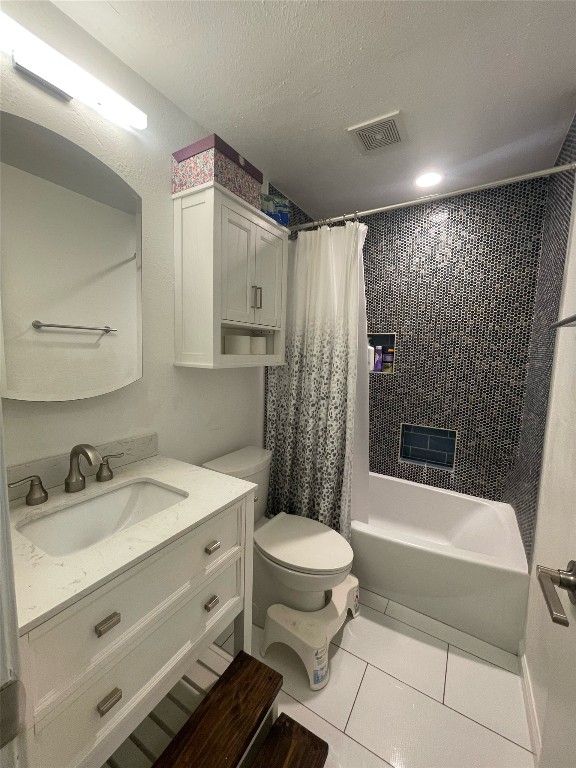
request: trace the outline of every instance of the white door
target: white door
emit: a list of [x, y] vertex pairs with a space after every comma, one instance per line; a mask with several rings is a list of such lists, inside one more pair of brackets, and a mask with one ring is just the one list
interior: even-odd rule
[[[534, 573], [536, 565], [565, 570], [569, 560], [576, 560], [576, 326], [560, 328], [556, 332], [556, 344], [538, 508], [538, 517], [526, 639], [526, 656], [540, 728], [541, 744], [539, 768], [574, 768], [576, 764], [576, 606], [570, 601], [568, 592], [560, 588], [557, 592], [570, 625], [566, 627], [552, 622]], [[573, 208], [571, 233], [560, 313], [560, 319], [576, 314], [576, 199]]]
[[21, 684], [17, 682], [19, 675], [18, 642], [18, 631], [14, 587], [8, 500], [4, 454], [1, 403], [0, 406], [0, 698], [0, 751], [0, 768], [25, 767], [26, 761], [22, 752], [23, 746], [22, 733], [8, 741], [18, 724], [18, 710], [14, 711], [12, 705], [16, 698], [14, 691], [21, 700]]
[[266, 326], [279, 327], [281, 320], [283, 253], [283, 242], [281, 238], [260, 227], [257, 227], [256, 238], [256, 246], [255, 279], [257, 288], [256, 297], [256, 306], [255, 319], [257, 324]]
[[254, 323], [254, 308], [256, 304], [256, 287], [254, 269], [254, 262], [256, 231], [256, 225], [237, 213], [223, 206], [222, 211], [222, 319], [248, 323]]

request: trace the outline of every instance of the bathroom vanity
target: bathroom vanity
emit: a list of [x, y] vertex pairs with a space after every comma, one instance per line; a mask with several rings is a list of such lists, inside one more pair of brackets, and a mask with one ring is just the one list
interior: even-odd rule
[[163, 457], [153, 457], [124, 467], [106, 484], [91, 482], [81, 493], [52, 492], [49, 501], [38, 507], [26, 507], [21, 499], [12, 506], [14, 563], [24, 684], [27, 693], [26, 740], [29, 768], [99, 768], [230, 622], [235, 621], [235, 647], [250, 649], [254, 484]]

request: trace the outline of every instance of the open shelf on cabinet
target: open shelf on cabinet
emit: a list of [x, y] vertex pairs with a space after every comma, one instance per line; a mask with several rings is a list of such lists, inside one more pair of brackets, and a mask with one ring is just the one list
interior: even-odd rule
[[[222, 323], [221, 330], [220, 367], [229, 367], [272, 366], [284, 364], [284, 342], [283, 335], [279, 329], [260, 327], [256, 328], [253, 326], [236, 323]], [[232, 336], [249, 337], [250, 341], [254, 339], [264, 339], [266, 350], [265, 354], [255, 352], [240, 354], [226, 352], [226, 338]]]

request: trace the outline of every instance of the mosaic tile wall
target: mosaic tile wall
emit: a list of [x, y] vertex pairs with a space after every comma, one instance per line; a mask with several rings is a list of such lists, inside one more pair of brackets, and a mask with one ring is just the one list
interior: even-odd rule
[[[535, 301], [533, 329], [530, 347], [523, 422], [518, 451], [514, 465], [504, 485], [503, 498], [515, 508], [527, 555], [530, 560], [533, 547], [533, 539], [536, 523], [537, 504], [546, 417], [556, 331], [550, 331], [550, 325], [557, 320], [566, 251], [568, 240], [574, 179], [574, 172], [568, 172], [550, 178], [547, 210], [545, 215], [540, 264]], [[560, 165], [576, 160], [576, 121], [575, 117], [556, 164]]]
[[[369, 332], [398, 332], [394, 376], [370, 376], [370, 458], [372, 471], [511, 503], [515, 508], [528, 559], [532, 551], [545, 424], [553, 356], [554, 334], [548, 328], [557, 317], [569, 226], [574, 174], [569, 173], [546, 180], [537, 180], [363, 219], [370, 226], [364, 250]], [[459, 438], [455, 472], [398, 462], [400, 428], [404, 421], [456, 430]], [[557, 165], [576, 160], [576, 117], [558, 158]], [[291, 202], [291, 224], [309, 222], [307, 214]]]
[[[548, 182], [540, 179], [365, 218], [369, 230], [364, 248], [368, 322], [368, 332], [396, 332], [395, 375], [370, 374], [370, 462], [372, 471], [491, 499], [501, 499], [504, 485], [517, 451], [520, 435], [534, 301]], [[400, 429], [403, 422], [457, 431], [457, 451], [454, 471], [398, 462]]]

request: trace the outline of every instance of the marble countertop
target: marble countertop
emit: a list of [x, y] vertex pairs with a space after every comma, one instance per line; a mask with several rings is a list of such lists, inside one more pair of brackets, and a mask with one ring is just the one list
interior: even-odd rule
[[[256, 486], [252, 483], [168, 458], [157, 456], [116, 469], [112, 480], [102, 484], [89, 477], [85, 490], [72, 494], [65, 493], [63, 488], [51, 491], [49, 501], [35, 507], [28, 507], [22, 498], [11, 504], [12, 540], [19, 632], [23, 635], [113, 578], [199, 525], [228, 506], [251, 493]], [[155, 514], [85, 549], [63, 556], [50, 556], [19, 532], [18, 528], [25, 523], [102, 494], [128, 481], [145, 479], [145, 477], [187, 492], [188, 496], [169, 508]]]

